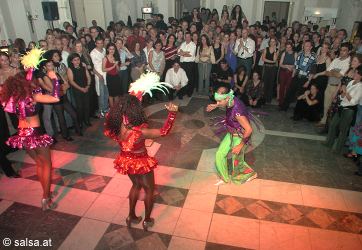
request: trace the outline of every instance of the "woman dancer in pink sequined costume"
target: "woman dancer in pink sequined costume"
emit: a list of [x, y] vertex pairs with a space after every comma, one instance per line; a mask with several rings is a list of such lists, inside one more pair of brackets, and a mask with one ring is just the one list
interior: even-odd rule
[[[41, 202], [42, 210], [53, 209], [56, 205], [52, 202], [50, 189], [51, 185], [51, 174], [52, 164], [49, 146], [53, 143], [53, 138], [44, 133], [41, 127], [37, 109], [36, 108], [36, 103], [54, 103], [59, 101], [59, 82], [55, 77], [53, 80], [53, 95], [43, 95], [40, 88], [36, 86], [35, 82], [32, 79], [32, 74], [28, 73], [26, 77], [23, 74], [19, 73], [16, 75], [8, 78], [1, 87], [0, 92], [0, 100], [6, 112], [17, 114], [19, 120], [18, 133], [17, 135], [10, 137], [6, 143], [13, 148], [25, 149], [27, 152], [35, 162], [37, 167], [37, 172], [43, 191], [43, 196]], [[33, 68], [28, 70], [33, 71]]]

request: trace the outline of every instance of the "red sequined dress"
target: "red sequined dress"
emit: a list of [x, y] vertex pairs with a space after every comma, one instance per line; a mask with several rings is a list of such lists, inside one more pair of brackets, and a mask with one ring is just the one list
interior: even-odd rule
[[157, 160], [154, 158], [148, 155], [147, 150], [145, 146], [145, 139], [142, 133], [141, 129], [147, 127], [147, 124], [143, 124], [137, 127], [133, 127], [126, 138], [123, 140], [118, 140], [120, 147], [120, 152], [114, 162], [116, 170], [122, 174], [145, 174], [151, 171], [157, 167]]

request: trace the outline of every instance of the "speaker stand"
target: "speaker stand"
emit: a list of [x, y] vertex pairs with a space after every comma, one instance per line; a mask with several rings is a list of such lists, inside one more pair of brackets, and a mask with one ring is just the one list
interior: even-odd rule
[[48, 25], [53, 31], [54, 29], [54, 25], [53, 21], [48, 21]]

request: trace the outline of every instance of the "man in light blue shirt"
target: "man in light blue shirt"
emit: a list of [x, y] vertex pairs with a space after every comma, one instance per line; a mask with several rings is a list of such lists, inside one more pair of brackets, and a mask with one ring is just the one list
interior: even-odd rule
[[130, 59], [133, 57], [132, 55], [125, 46], [124, 47], [123, 41], [121, 38], [117, 38], [115, 44], [119, 53], [120, 57], [120, 61], [119, 74], [120, 78], [121, 90], [122, 95], [128, 93], [129, 85], [130, 83], [128, 69], [128, 65], [130, 65], [130, 61], [126, 59]]

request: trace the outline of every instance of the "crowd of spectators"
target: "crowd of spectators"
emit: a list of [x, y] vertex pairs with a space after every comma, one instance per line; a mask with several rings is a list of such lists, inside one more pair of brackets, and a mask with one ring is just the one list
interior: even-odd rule
[[[166, 23], [162, 14], [153, 14], [150, 20], [136, 19], [135, 24], [111, 21], [107, 27], [101, 28], [94, 19], [91, 27], [83, 27], [76, 29], [69, 22], [64, 23], [63, 28], [47, 29], [43, 39], [26, 44], [22, 38], [16, 38], [13, 44], [9, 45], [9, 53], [0, 52], [0, 85], [10, 76], [21, 71], [20, 56], [37, 45], [47, 51], [44, 56], [45, 60], [37, 73], [37, 81], [45, 93], [49, 92], [51, 83], [48, 73], [54, 70], [61, 80], [63, 93], [60, 103], [42, 105], [42, 122], [47, 133], [55, 137], [58, 130], [65, 140], [73, 141], [69, 128], [74, 127], [76, 134], [82, 137], [84, 128], [91, 126], [91, 118], [103, 118], [107, 112], [127, 91], [131, 82], [135, 81], [146, 71], [156, 72], [165, 81], [173, 85], [167, 99], [190, 97], [195, 94], [212, 96], [214, 89], [221, 85], [234, 90], [236, 96], [253, 109], [270, 104], [275, 99], [280, 111], [287, 111], [291, 103], [296, 102], [292, 119], [296, 121], [304, 119], [317, 123], [322, 132], [328, 132], [326, 144], [341, 153], [345, 145], [356, 135], [353, 128], [362, 122], [362, 86], [361, 82], [362, 42], [358, 35], [350, 40], [345, 29], [322, 27], [311, 23], [305, 24], [295, 21], [289, 26], [285, 21], [279, 22], [269, 19], [251, 24], [243, 12], [241, 6], [237, 5], [231, 9], [225, 5], [220, 13], [215, 9], [194, 9], [190, 14], [180, 19], [170, 17]], [[346, 157], [356, 158], [358, 150], [352, 147]], [[155, 98], [162, 99], [156, 92], [153, 98], [144, 98], [144, 102], [152, 103]], [[13, 126], [17, 126], [16, 117], [9, 115]]]

